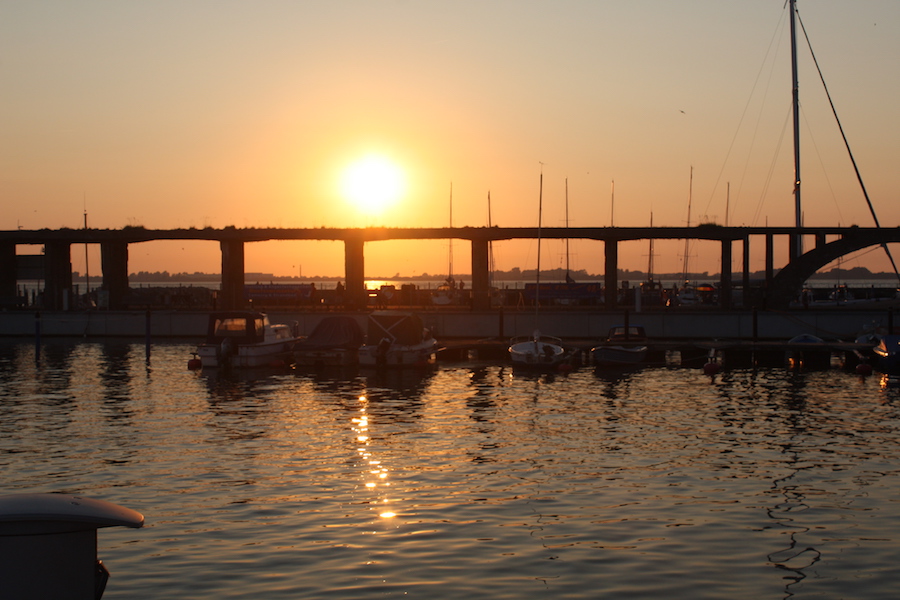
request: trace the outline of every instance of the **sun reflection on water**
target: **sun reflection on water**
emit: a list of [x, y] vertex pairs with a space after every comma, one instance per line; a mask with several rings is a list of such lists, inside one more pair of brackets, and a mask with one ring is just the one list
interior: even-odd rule
[[356, 436], [356, 440], [360, 445], [357, 449], [358, 454], [363, 461], [366, 469], [361, 475], [366, 490], [378, 491], [377, 497], [371, 501], [372, 510], [379, 510], [379, 517], [385, 519], [395, 517], [396, 513], [390, 510], [386, 510], [384, 505], [389, 503], [389, 499], [384, 496], [386, 489], [390, 484], [388, 480], [389, 469], [382, 465], [382, 461], [372, 457], [371, 439], [369, 435], [369, 421], [367, 413], [369, 400], [367, 396], [361, 394], [358, 398], [360, 416], [351, 419], [352, 429]]

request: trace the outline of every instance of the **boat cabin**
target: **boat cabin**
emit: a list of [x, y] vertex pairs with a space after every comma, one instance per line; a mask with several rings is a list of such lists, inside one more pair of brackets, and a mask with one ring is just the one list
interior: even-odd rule
[[286, 325], [274, 326], [270, 325], [267, 315], [254, 311], [233, 311], [229, 312], [219, 312], [210, 314], [207, 336], [207, 343], [217, 344], [227, 339], [238, 345], [253, 344], [269, 341], [266, 337], [277, 339], [289, 339], [292, 335], [290, 330]]
[[637, 325], [618, 325], [611, 328], [608, 333], [607, 341], [611, 342], [632, 341], [647, 341], [647, 336], [643, 326]]

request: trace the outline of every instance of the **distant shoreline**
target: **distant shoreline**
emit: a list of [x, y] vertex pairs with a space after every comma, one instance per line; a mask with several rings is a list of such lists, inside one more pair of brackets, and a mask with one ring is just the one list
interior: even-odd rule
[[[164, 272], [141, 272], [129, 274], [129, 283], [200, 283], [207, 282], [217, 284], [221, 282], [221, 273], [172, 273]], [[822, 280], [847, 282], [881, 280], [887, 282], [898, 279], [895, 274], [886, 272], [874, 273], [863, 267], [857, 267], [852, 269], [834, 269], [814, 274], [809, 280]], [[245, 281], [260, 281], [285, 283], [294, 282], [336, 282], [345, 280], [344, 276], [280, 276], [269, 273], [249, 272], [245, 274]], [[681, 273], [669, 273], [653, 274], [652, 281], [692, 281], [697, 280], [714, 281], [719, 279], [720, 273], [689, 273], [686, 277]], [[434, 274], [424, 273], [419, 275], [395, 275], [367, 276], [367, 280], [414, 281], [442, 281], [447, 278], [447, 274]], [[534, 269], [520, 270], [516, 268], [510, 271], [496, 271], [491, 274], [494, 281], [513, 281], [534, 280], [537, 274]], [[640, 271], [618, 270], [617, 277], [619, 281], [643, 282], [649, 280], [647, 273]], [[582, 270], [569, 272], [572, 279], [582, 282], [593, 281], [603, 281], [605, 277], [601, 274], [590, 274]], [[566, 281], [566, 271], [562, 269], [541, 270], [541, 279], [548, 281], [557, 280]], [[750, 274], [750, 280], [765, 280], [765, 271], [757, 271]], [[73, 282], [84, 282], [86, 278], [78, 272], [73, 272]], [[456, 274], [454, 279], [471, 281], [471, 274]], [[732, 280], [738, 283], [742, 278], [742, 273], [733, 273]], [[100, 276], [92, 276], [93, 281], [99, 280]]]

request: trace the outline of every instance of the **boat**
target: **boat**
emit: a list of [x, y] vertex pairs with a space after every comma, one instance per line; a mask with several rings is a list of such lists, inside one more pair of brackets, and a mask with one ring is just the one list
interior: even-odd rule
[[802, 333], [789, 339], [786, 352], [787, 363], [794, 368], [802, 367], [816, 369], [825, 369], [830, 366], [832, 351], [822, 338], [809, 333]]
[[900, 335], [894, 334], [889, 334], [883, 336], [873, 350], [875, 358], [876, 368], [886, 375], [894, 377], [900, 376]]
[[366, 343], [358, 349], [358, 359], [360, 366], [389, 367], [424, 366], [436, 362], [436, 354], [440, 347], [429, 329], [424, 326], [420, 317], [414, 313], [391, 311], [375, 311], [368, 316]]
[[539, 330], [535, 330], [532, 336], [519, 336], [511, 339], [508, 351], [514, 366], [535, 367], [542, 368], [557, 367], [568, 362], [571, 354], [564, 348], [560, 339], [556, 337], [542, 335]]
[[457, 285], [452, 275], [436, 288], [432, 294], [432, 303], [436, 305], [446, 305], [455, 304], [458, 302], [457, 295]]
[[605, 344], [598, 345], [591, 349], [591, 355], [595, 365], [600, 366], [624, 366], [640, 364], [644, 361], [648, 352], [648, 348], [646, 344], [647, 338], [644, 328], [638, 325], [618, 325], [610, 328]]
[[[432, 294], [432, 303], [436, 305], [443, 305], [458, 304], [457, 284], [453, 275], [453, 239], [450, 238], [449, 243], [448, 276], [443, 284], [439, 285]], [[450, 215], [449, 226], [452, 230], [452, 182], [450, 188]]]
[[296, 343], [293, 350], [294, 363], [298, 366], [340, 366], [355, 365], [358, 360], [358, 352], [364, 341], [364, 332], [356, 320], [349, 316], [328, 316], [321, 320], [314, 328], [310, 335]]
[[540, 277], [541, 241], [542, 184], [543, 176], [541, 171], [540, 179], [537, 262], [535, 296], [534, 300], [535, 310], [535, 327], [531, 337], [523, 336], [515, 337], [510, 340], [508, 351], [511, 360], [514, 366], [534, 368], [558, 368], [570, 361], [570, 354], [563, 346], [560, 338], [551, 336], [544, 336], [537, 327], [540, 305]]
[[268, 366], [287, 363], [291, 360], [294, 345], [299, 339], [287, 324], [270, 324], [267, 314], [255, 311], [225, 311], [210, 313], [206, 341], [198, 346], [196, 353], [203, 368], [240, 368]]

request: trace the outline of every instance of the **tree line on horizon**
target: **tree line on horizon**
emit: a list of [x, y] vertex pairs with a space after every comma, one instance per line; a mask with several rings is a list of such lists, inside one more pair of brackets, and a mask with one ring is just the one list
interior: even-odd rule
[[[141, 271], [129, 274], [129, 281], [137, 283], [158, 282], [201, 282], [220, 283], [222, 274], [197, 272], [192, 273], [184, 272], [171, 273], [167, 271]], [[814, 274], [810, 279], [836, 279], [840, 280], [867, 279], [895, 279], [896, 274], [884, 272], [875, 273], [864, 267], [854, 267], [849, 269], [835, 268]], [[559, 281], [568, 281], [567, 277], [576, 282], [601, 281], [606, 277], [602, 274], [592, 274], [583, 269], [567, 271], [561, 268], [540, 270], [541, 280], [546, 282]], [[289, 282], [342, 281], [345, 277], [337, 276], [280, 276], [269, 273], [246, 272], [245, 281]], [[515, 267], [508, 271], [493, 271], [492, 276], [495, 281], [523, 281], [536, 280], [536, 269], [523, 270]], [[719, 273], [711, 274], [705, 271], [700, 273], [689, 273], [686, 277], [681, 273], [667, 273], [653, 274], [652, 281], [672, 280], [681, 281], [683, 277], [688, 280], [714, 280], [719, 278]], [[442, 280], [447, 279], [447, 274], [439, 273], [434, 274], [424, 273], [413, 276], [405, 276], [397, 273], [392, 276], [371, 276], [367, 279], [399, 280], [403, 281]], [[641, 282], [650, 280], [646, 272], [639, 270], [618, 269], [617, 277], [620, 281]], [[765, 279], [765, 271], [757, 271], [750, 274], [751, 279]], [[75, 271], [72, 279], [80, 281], [85, 279], [84, 275]], [[471, 279], [471, 274], [458, 274], [455, 279]], [[741, 277], [741, 273], [733, 273], [733, 280]]]

